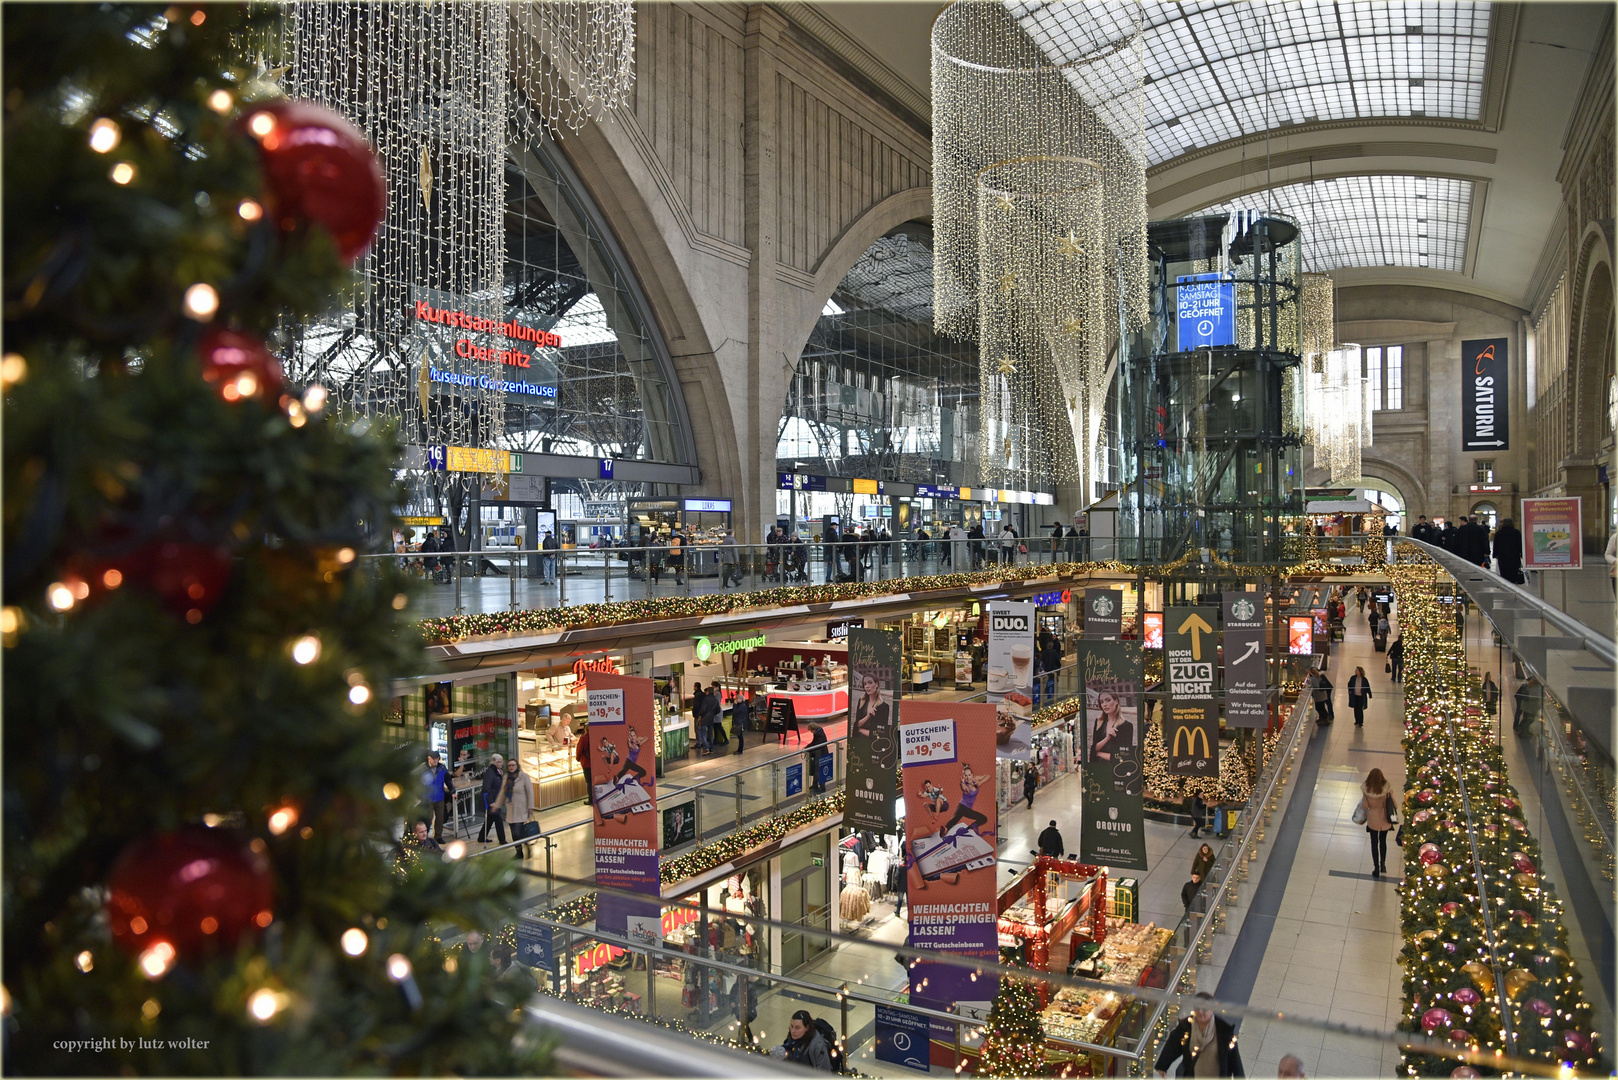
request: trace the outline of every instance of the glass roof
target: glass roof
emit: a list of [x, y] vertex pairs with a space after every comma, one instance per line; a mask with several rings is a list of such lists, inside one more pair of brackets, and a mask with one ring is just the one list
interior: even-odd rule
[[[1190, 1], [1145, 3], [1144, 45], [1147, 164], [1156, 165], [1187, 152], [1243, 136], [1307, 122], [1362, 118], [1422, 116], [1471, 121], [1480, 119], [1490, 18], [1489, 3], [1428, 0], [1258, 3]], [[1098, 42], [1116, 40], [1124, 24], [1114, 3], [1036, 2], [1005, 0], [1006, 6], [1046, 54], [1056, 63], [1095, 53]]]
[[1345, 177], [1293, 184], [1252, 194], [1209, 209], [1227, 211], [1279, 211], [1296, 219], [1301, 225], [1305, 270], [1326, 272], [1345, 267], [1414, 267], [1463, 272], [1469, 219], [1474, 185], [1471, 181], [1403, 175]]

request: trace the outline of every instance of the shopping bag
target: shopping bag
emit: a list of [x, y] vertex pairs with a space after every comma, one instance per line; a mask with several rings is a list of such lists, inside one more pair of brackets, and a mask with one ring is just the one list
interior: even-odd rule
[[1354, 824], [1363, 825], [1367, 823], [1367, 812], [1363, 800], [1355, 807], [1351, 819]]

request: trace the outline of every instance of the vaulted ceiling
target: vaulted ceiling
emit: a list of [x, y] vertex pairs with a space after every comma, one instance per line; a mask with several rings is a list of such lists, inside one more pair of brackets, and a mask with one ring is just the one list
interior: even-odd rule
[[[1282, 210], [1303, 220], [1310, 268], [1331, 271], [1341, 284], [1408, 283], [1459, 289], [1527, 309], [1555, 269], [1562, 139], [1612, 7], [1598, 4], [1353, 0], [1258, 3], [1196, 0], [1146, 3], [1144, 41], [1149, 209], [1154, 220], [1211, 208]], [[864, 51], [925, 114], [929, 87], [929, 28], [941, 4], [854, 2], [807, 4], [833, 26], [842, 47]], [[1006, 0], [1007, 7], [1047, 55], [1065, 62], [1114, 40], [1130, 5], [1118, 0], [1048, 3]]]

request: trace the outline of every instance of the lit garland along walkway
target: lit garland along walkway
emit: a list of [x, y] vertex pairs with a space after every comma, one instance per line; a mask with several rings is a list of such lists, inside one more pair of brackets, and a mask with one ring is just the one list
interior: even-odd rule
[[1568, 934], [1568, 950], [1586, 974], [1583, 985], [1595, 1021], [1608, 1048], [1618, 1045], [1618, 1020], [1614, 1015], [1615, 963], [1618, 959], [1612, 916], [1614, 889], [1590, 857], [1591, 845], [1583, 838], [1575, 815], [1560, 792], [1563, 781], [1540, 750], [1541, 725], [1519, 737], [1512, 732], [1515, 694], [1520, 684], [1514, 673], [1509, 650], [1496, 646], [1490, 624], [1472, 607], [1466, 620], [1468, 664], [1480, 672], [1491, 671], [1502, 690], [1497, 717], [1488, 718], [1501, 733], [1501, 744], [1510, 777], [1522, 802], [1522, 817], [1541, 845], [1541, 873], [1556, 885], [1565, 904], [1563, 920]]
[[[1403, 784], [1403, 694], [1384, 672], [1385, 654], [1375, 652], [1366, 622], [1350, 602], [1344, 642], [1334, 644], [1329, 673], [1335, 686], [1336, 723], [1311, 733], [1291, 783], [1291, 801], [1272, 827], [1279, 829], [1265, 872], [1246, 887], [1253, 890], [1252, 903], [1216, 991], [1199, 973], [1199, 984], [1220, 998], [1308, 1018], [1391, 1032], [1402, 1015], [1398, 881], [1403, 858], [1389, 836], [1389, 878], [1373, 881], [1366, 829], [1349, 820], [1368, 770], [1381, 767], [1397, 799]], [[1274, 1075], [1282, 1056], [1297, 1054], [1309, 1075], [1336, 1076], [1391, 1075], [1400, 1057], [1392, 1041], [1382, 1043], [1303, 1027], [1244, 1020], [1238, 1035], [1249, 1075]], [[1373, 694], [1363, 728], [1355, 728], [1345, 689], [1356, 665], [1364, 666]]]

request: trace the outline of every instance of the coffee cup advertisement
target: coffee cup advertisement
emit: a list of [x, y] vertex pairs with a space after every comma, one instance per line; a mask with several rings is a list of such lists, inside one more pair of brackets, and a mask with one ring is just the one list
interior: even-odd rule
[[987, 701], [996, 706], [996, 752], [998, 757], [1023, 761], [1030, 761], [1032, 750], [1032, 725], [1035, 655], [1036, 609], [1034, 603], [998, 602], [989, 604], [988, 675]]

